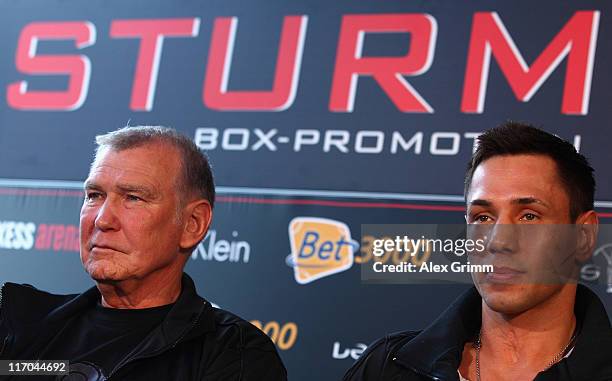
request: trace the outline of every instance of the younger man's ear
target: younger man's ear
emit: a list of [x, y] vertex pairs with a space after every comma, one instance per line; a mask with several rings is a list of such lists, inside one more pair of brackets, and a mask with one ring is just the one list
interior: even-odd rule
[[578, 235], [577, 240], [577, 255], [576, 260], [581, 263], [588, 261], [592, 255], [596, 245], [597, 241], [599, 221], [596, 212], [591, 210], [580, 215], [576, 221], [576, 226]]

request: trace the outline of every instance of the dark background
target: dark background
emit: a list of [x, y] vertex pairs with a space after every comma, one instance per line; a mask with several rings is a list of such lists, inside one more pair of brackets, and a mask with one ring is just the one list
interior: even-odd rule
[[[264, 130], [279, 129], [279, 135], [293, 137], [297, 129], [349, 130], [352, 146], [357, 130], [377, 130], [386, 132], [385, 150], [378, 154], [323, 152], [322, 143], [294, 152], [290, 142], [274, 152], [266, 150], [227, 151], [219, 147], [209, 151], [219, 193], [213, 228], [219, 239], [248, 241], [251, 253], [248, 263], [192, 259], [186, 270], [195, 279], [200, 294], [209, 300], [250, 320], [297, 324], [299, 334], [293, 346], [280, 352], [292, 380], [338, 380], [354, 359], [333, 359], [334, 342], [341, 350], [357, 348], [391, 331], [424, 328], [467, 286], [463, 285], [362, 285], [358, 263], [346, 271], [302, 285], [297, 283], [285, 260], [291, 251], [288, 233], [290, 220], [301, 216], [333, 219], [348, 224], [353, 239], [360, 241], [361, 224], [394, 223], [462, 223], [463, 172], [472, 149], [472, 139], [462, 139], [458, 155], [439, 156], [429, 153], [429, 138], [433, 132], [481, 132], [508, 119], [529, 121], [568, 140], [581, 135], [581, 152], [590, 158], [597, 175], [597, 204], [603, 223], [609, 222], [612, 190], [608, 173], [611, 156], [609, 148], [610, 88], [610, 7], [603, 2], [517, 1], [302, 1], [296, 2], [242, 1], [4, 1], [0, 5], [0, 221], [33, 222], [39, 235], [41, 224], [77, 225], [81, 201], [80, 183], [86, 177], [94, 148], [94, 136], [127, 125], [171, 125], [193, 138], [198, 127], [239, 128]], [[597, 10], [601, 13], [588, 115], [568, 116], [560, 113], [566, 62], [562, 62], [528, 103], [517, 100], [494, 59], [491, 63], [484, 113], [461, 114], [460, 107], [473, 13], [497, 11], [527, 63], [531, 64], [577, 10]], [[432, 66], [426, 73], [406, 79], [436, 111], [432, 114], [401, 113], [372, 78], [360, 77], [353, 113], [331, 113], [328, 106], [342, 15], [363, 13], [428, 13], [437, 20], [438, 31]], [[238, 25], [229, 83], [229, 90], [270, 90], [282, 20], [286, 15], [309, 15], [296, 100], [283, 112], [224, 112], [208, 109], [201, 100], [213, 20], [217, 17], [237, 16]], [[96, 43], [76, 53], [72, 41], [40, 41], [36, 54], [86, 54], [93, 66], [86, 102], [76, 111], [19, 111], [7, 106], [5, 87], [16, 81], [27, 80], [31, 89], [64, 89], [67, 76], [27, 76], [15, 68], [15, 51], [21, 29], [32, 21], [90, 20], [97, 29]], [[129, 107], [139, 43], [138, 39], [113, 39], [108, 36], [112, 19], [199, 17], [202, 25], [196, 38], [165, 38], [152, 111], [134, 112]], [[18, 250], [0, 247], [0, 282], [13, 281], [60, 293], [78, 293], [93, 284], [83, 271], [76, 251], [36, 248]], [[365, 37], [363, 56], [401, 56], [409, 50], [410, 37], [402, 34], [372, 34]], [[407, 139], [420, 130], [424, 135], [422, 152], [389, 153], [391, 131], [400, 131]], [[600, 283], [591, 285], [612, 309], [612, 294], [605, 293], [606, 263], [600, 254]]]

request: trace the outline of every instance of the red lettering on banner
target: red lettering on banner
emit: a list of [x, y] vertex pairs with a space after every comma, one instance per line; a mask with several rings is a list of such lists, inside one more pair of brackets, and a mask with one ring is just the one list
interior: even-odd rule
[[48, 239], [49, 235], [47, 231], [47, 225], [45, 224], [40, 224], [38, 227], [35, 242], [35, 249], [39, 250], [43, 250], [47, 248], [49, 245], [50, 239]]
[[238, 19], [234, 17], [217, 18], [215, 22], [211, 42], [203, 94], [203, 101], [206, 106], [212, 109], [228, 111], [283, 111], [291, 106], [296, 95], [307, 23], [307, 16], [286, 16], [284, 20], [279, 45], [272, 91], [228, 91], [228, 84]]
[[52, 244], [53, 251], [59, 251], [62, 247], [62, 245], [64, 241], [64, 233], [65, 231], [63, 226], [59, 225], [60, 226], [56, 226], [55, 233], [53, 239], [53, 246]]
[[[329, 106], [330, 111], [341, 112], [353, 112], [358, 76], [372, 76], [401, 112], [428, 113], [433, 113], [433, 109], [406, 80], [404, 76], [415, 76], [425, 73], [429, 68], [433, 59], [437, 32], [437, 24], [434, 18], [427, 14], [370, 14], [366, 15], [347, 15], [343, 17], [340, 33]], [[411, 44], [408, 53], [401, 57], [362, 57], [362, 50], [365, 33], [409, 33], [411, 37]]]
[[169, 37], [194, 37], [198, 35], [200, 22], [200, 18], [182, 18], [178, 19], [157, 19], [135, 20], [116, 20], [112, 22], [110, 32], [111, 38], [140, 38], [141, 40], [134, 78], [130, 106], [133, 111], [150, 111], [153, 104], [159, 67], [160, 58], [162, 53], [164, 38]]
[[87, 21], [73, 21], [71, 22], [34, 22], [27, 25], [21, 31], [16, 52], [16, 68], [22, 73], [30, 75], [49, 75], [60, 74], [69, 76], [68, 87], [63, 91], [45, 91], [28, 90], [28, 82], [24, 80], [10, 84], [7, 88], [7, 102], [10, 107], [22, 110], [53, 110], [72, 111], [78, 109], [84, 102], [87, 95], [91, 71], [91, 64], [89, 58], [84, 55], [36, 55], [38, 43], [44, 40], [74, 40], [77, 50], [93, 45], [96, 39], [96, 30], [94, 25]]
[[531, 65], [527, 66], [520, 52], [496, 12], [479, 12], [474, 15], [470, 45], [467, 62], [461, 109], [464, 113], [483, 113], [491, 54], [493, 55], [517, 98], [526, 103], [535, 94], [542, 84], [566, 56], [567, 64], [561, 110], [563, 114], [587, 115], [588, 111], [593, 65], [599, 21], [599, 11], [577, 11]]
[[66, 251], [79, 252], [80, 248], [79, 237], [79, 230], [77, 226], [71, 225], [65, 225], [53, 224], [55, 225], [40, 224], [38, 227], [35, 243], [35, 249], [38, 250]]

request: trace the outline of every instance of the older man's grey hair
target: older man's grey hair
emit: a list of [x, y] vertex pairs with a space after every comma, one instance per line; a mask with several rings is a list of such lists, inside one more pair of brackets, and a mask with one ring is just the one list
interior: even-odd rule
[[94, 164], [102, 152], [108, 149], [118, 152], [125, 150], [159, 142], [169, 144], [177, 148], [180, 154], [182, 163], [182, 178], [179, 185], [182, 194], [181, 202], [185, 201], [189, 196], [193, 195], [207, 199], [212, 208], [214, 206], [215, 194], [214, 182], [211, 168], [206, 154], [198, 149], [194, 142], [174, 129], [161, 126], [127, 126], [103, 135], [96, 136], [96, 142], [98, 146], [96, 150]]

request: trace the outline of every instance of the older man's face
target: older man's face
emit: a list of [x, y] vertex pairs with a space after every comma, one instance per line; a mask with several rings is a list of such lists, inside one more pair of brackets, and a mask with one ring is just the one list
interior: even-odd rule
[[179, 202], [177, 179], [181, 170], [180, 156], [175, 148], [166, 144], [152, 143], [140, 147], [124, 150], [119, 152], [108, 150], [101, 153], [93, 165], [85, 184], [86, 196], [80, 213], [80, 229], [81, 259], [85, 269], [95, 281], [104, 282], [142, 279], [153, 272], [162, 271], [172, 272], [182, 268], [185, 258], [179, 254], [179, 243], [183, 227], [177, 217]]
[[480, 164], [475, 171], [467, 198], [467, 221], [471, 226], [472, 231], [479, 231], [489, 237], [486, 254], [470, 257], [471, 263], [494, 264], [495, 272], [486, 274], [478, 273], [473, 274], [474, 282], [485, 302], [492, 310], [510, 314], [517, 314], [532, 308], [544, 301], [560, 290], [575, 265], [573, 254], [575, 246], [572, 234], [569, 207], [569, 198], [560, 180], [556, 164], [551, 158], [541, 155], [511, 155], [493, 157]]

